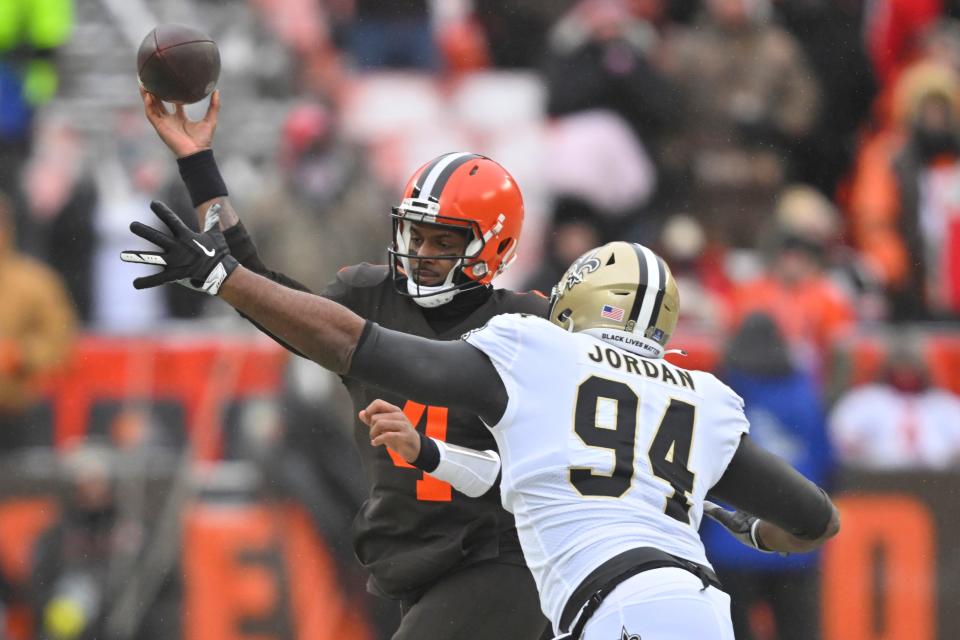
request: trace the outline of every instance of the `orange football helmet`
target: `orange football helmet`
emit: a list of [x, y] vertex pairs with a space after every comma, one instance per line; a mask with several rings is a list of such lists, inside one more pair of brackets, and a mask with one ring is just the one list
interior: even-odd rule
[[[463, 152], [443, 154], [422, 166], [414, 173], [404, 189], [401, 204], [393, 209], [393, 242], [389, 249], [391, 270], [399, 292], [412, 297], [423, 307], [433, 307], [448, 303], [459, 291], [489, 284], [495, 276], [505, 271], [515, 258], [524, 215], [522, 196], [514, 179], [502, 166], [485, 156]], [[432, 286], [419, 285], [412, 277], [411, 261], [418, 257], [410, 248], [410, 222], [470, 231], [470, 235], [464, 255], [443, 256], [457, 261], [442, 284]]]

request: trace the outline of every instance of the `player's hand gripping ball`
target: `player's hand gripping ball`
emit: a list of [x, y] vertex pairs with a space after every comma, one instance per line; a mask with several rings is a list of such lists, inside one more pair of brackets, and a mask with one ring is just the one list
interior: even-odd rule
[[156, 26], [143, 40], [137, 54], [138, 81], [143, 88], [166, 102], [188, 104], [200, 101], [212, 92], [216, 85], [220, 70], [220, 55], [217, 45], [208, 35], [194, 28], [178, 24], [169, 23]]

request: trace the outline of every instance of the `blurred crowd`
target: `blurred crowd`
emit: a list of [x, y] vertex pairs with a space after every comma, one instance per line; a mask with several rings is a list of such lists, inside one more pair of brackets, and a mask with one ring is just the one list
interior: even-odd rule
[[[197, 0], [193, 17], [221, 47], [223, 114], [215, 148], [235, 205], [269, 266], [320, 289], [343, 264], [384, 261], [390, 232], [389, 213], [409, 172], [437, 153], [465, 148], [492, 156], [514, 173], [525, 195], [527, 216], [520, 258], [499, 285], [549, 291], [571, 260], [596, 244], [618, 239], [643, 243], [663, 254], [681, 285], [681, 320], [674, 343], [705, 339], [714, 347], [718, 374], [745, 398], [754, 437], [819, 483], [829, 486], [838, 469], [949, 469], [960, 464], [960, 380], [931, 367], [935, 348], [960, 334], [960, 2], [942, 0]], [[244, 326], [222, 308], [180, 287], [134, 292], [132, 271], [116, 259], [133, 241], [126, 228], [133, 219], [151, 223], [148, 202], [159, 198], [192, 217], [173, 162], [137, 108], [134, 69], [129, 72], [130, 101], [104, 113], [109, 136], [71, 118], [69, 91], [57, 90], [74, 23], [117, 8], [104, 0], [8, 0], [0, 3], [0, 440], [4, 453], [38, 441], [35, 382], [68, 360], [77, 335], [148, 336], [168, 330], [173, 319], [189, 333]], [[293, 362], [286, 378], [281, 427], [248, 415], [230, 455], [251, 460], [309, 507], [331, 541], [342, 536], [363, 489], [329, 470], [353, 459], [313, 445], [336, 438], [349, 453], [344, 407], [331, 379]], [[816, 557], [780, 559], [747, 554], [713, 529], [704, 529], [716, 564], [734, 596], [738, 638], [809, 638], [816, 605]], [[65, 521], [42, 538], [39, 556], [60, 552], [72, 527], [89, 527], [90, 545], [138, 543], [116, 532], [97, 540], [106, 491], [68, 492]], [[39, 562], [32, 602], [49, 638], [79, 638], [69, 613], [51, 607], [52, 563]], [[865, 380], [849, 373], [862, 337], [879, 340], [881, 357]], [[181, 18], [150, 2], [157, 22]], [[21, 587], [0, 585], [8, 600]]]

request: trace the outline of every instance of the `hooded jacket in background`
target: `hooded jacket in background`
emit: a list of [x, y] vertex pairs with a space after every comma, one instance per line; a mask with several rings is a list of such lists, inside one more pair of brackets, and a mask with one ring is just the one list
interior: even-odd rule
[[4, 223], [0, 211], [0, 417], [22, 413], [35, 402], [37, 392], [35, 384], [39, 375], [50, 371], [65, 360], [74, 338], [76, 320], [72, 305], [64, 286], [53, 270], [40, 262], [16, 252], [12, 244], [12, 229]]
[[[806, 477], [821, 486], [826, 485], [834, 468], [834, 457], [827, 434], [825, 415], [821, 400], [822, 394], [813, 375], [794, 366], [786, 341], [769, 316], [757, 313], [747, 317], [730, 343], [719, 377], [744, 399], [746, 417], [751, 423], [750, 437], [767, 449], [779, 455]], [[745, 546], [712, 521], [706, 521], [700, 530], [711, 561], [717, 569], [758, 570], [800, 569], [814, 566], [819, 558], [819, 552], [793, 555], [786, 557], [758, 552]]]

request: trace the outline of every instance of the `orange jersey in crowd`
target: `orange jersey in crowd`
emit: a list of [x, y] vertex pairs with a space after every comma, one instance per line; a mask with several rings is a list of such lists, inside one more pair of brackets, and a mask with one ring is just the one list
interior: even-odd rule
[[773, 317], [784, 334], [791, 342], [812, 344], [820, 353], [824, 353], [833, 341], [851, 328], [855, 319], [855, 312], [850, 300], [826, 277], [809, 278], [790, 288], [772, 276], [763, 276], [736, 289], [733, 297], [732, 314], [733, 326], [738, 325], [743, 318], [754, 312], [765, 312]]

